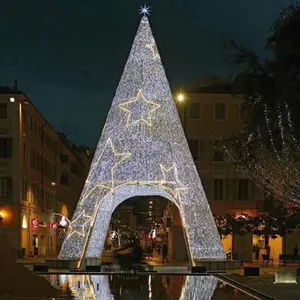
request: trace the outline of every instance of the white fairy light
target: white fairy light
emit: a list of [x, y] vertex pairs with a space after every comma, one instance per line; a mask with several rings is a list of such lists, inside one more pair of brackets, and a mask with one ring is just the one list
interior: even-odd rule
[[108, 115], [107, 120], [97, 147], [89, 173], [66, 238], [59, 255], [59, 259], [78, 259], [100, 257], [102, 252], [112, 213], [119, 204], [129, 198], [136, 196], [159, 196], [167, 198], [178, 207], [182, 220], [183, 228], [186, 235], [187, 245], [192, 261], [201, 260], [221, 260], [226, 258], [215, 223], [204, 191], [184, 134], [176, 107], [147, 17], [143, 16]]

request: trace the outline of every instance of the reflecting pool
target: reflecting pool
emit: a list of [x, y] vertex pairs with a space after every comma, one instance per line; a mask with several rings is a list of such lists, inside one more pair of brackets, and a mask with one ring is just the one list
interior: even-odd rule
[[178, 275], [174, 276], [160, 275], [142, 275], [138, 276], [110, 275], [45, 275], [44, 277], [55, 287], [61, 291], [64, 296], [68, 298], [90, 300], [88, 299], [107, 300], [125, 300], [129, 299], [142, 300], [217, 300], [235, 299], [238, 300], [249, 300], [254, 299], [243, 293], [220, 281], [216, 278], [212, 276], [184, 276]]

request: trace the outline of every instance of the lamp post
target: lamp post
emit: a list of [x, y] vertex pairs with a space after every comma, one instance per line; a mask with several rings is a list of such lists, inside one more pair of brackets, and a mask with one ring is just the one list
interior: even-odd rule
[[176, 98], [178, 103], [183, 106], [183, 128], [185, 135], [186, 133], [186, 122], [187, 118], [186, 99], [185, 95], [183, 93], [179, 93]]
[[0, 230], [3, 226], [3, 218], [1, 214], [0, 215]]

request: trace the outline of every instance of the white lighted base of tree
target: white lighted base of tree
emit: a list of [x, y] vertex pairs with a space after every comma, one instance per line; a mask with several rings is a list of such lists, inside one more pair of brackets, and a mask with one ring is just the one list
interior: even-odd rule
[[59, 255], [59, 259], [78, 259], [100, 257], [102, 252], [111, 216], [115, 208], [123, 201], [134, 196], [158, 195], [168, 199], [177, 205], [180, 213], [186, 237], [188, 249], [192, 260], [216, 260], [225, 259], [225, 255], [212, 214], [185, 137], [166, 76], [147, 17], [143, 16], [127, 62], [118, 87], [92, 163], [89, 174]]

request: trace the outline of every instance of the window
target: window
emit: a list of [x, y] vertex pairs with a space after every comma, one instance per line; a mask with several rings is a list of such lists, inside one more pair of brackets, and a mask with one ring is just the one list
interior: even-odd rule
[[23, 200], [26, 201], [27, 201], [28, 193], [28, 184], [26, 179], [24, 179], [23, 184]]
[[61, 176], [60, 180], [60, 184], [65, 186], [69, 186], [69, 178], [68, 174], [65, 173]]
[[38, 187], [37, 185], [33, 185], [32, 188], [32, 202], [34, 205], [38, 205]]
[[1, 177], [0, 180], [0, 198], [8, 198], [12, 196], [12, 178], [10, 177]]
[[216, 103], [214, 106], [214, 119], [217, 120], [225, 120], [226, 118], [226, 104], [224, 103]]
[[220, 140], [216, 140], [214, 143], [214, 161], [221, 162], [219, 161], [223, 161], [223, 154], [221, 148], [221, 142]]
[[249, 199], [249, 180], [245, 179], [240, 179], [238, 182], [238, 201], [248, 201]]
[[214, 200], [224, 200], [224, 180], [222, 179], [214, 179]]
[[194, 160], [198, 160], [199, 156], [199, 147], [198, 140], [189, 140], [188, 142], [191, 153], [194, 159]]
[[60, 154], [60, 162], [63, 163], [68, 163], [69, 162], [69, 158], [68, 155], [64, 154]]
[[23, 106], [22, 109], [23, 107], [22, 112], [22, 118], [24, 125], [26, 122], [26, 112]]
[[198, 119], [200, 116], [200, 104], [198, 103], [192, 103], [188, 106], [189, 114], [190, 115], [188, 115], [190, 119]]
[[3, 158], [8, 158], [12, 157], [12, 138], [1, 138], [0, 141], [0, 157]]
[[30, 130], [33, 130], [33, 120], [31, 116], [30, 119]]
[[46, 208], [50, 210], [51, 208], [52, 210], [52, 205], [53, 197], [51, 193], [52, 192], [45, 192], [45, 196]]
[[42, 161], [43, 163], [42, 159], [42, 156], [38, 153], [36, 153], [36, 161], [35, 166], [36, 170], [40, 171], [44, 171], [42, 169]]
[[7, 117], [7, 104], [5, 103], [0, 103], [0, 119], [6, 119]]
[[25, 167], [26, 165], [26, 145], [27, 144], [23, 143], [23, 161]]
[[37, 157], [35, 151], [32, 149], [30, 149], [30, 166], [36, 169], [37, 164], [36, 163]]

